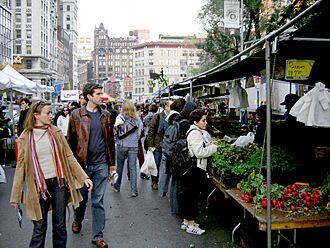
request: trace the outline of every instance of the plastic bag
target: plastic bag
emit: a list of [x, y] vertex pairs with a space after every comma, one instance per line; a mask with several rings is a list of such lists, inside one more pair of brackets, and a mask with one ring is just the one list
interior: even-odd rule
[[0, 164], [0, 183], [6, 183], [7, 182], [6, 177], [5, 171], [4, 170], [2, 166]]
[[157, 168], [153, 153], [152, 151], [147, 151], [147, 152], [144, 163], [143, 164], [140, 170], [140, 172], [146, 174], [148, 176], [157, 176], [158, 171]]
[[251, 143], [253, 143], [255, 136], [253, 132], [249, 132], [246, 136], [241, 136], [231, 145], [234, 146], [243, 147]]

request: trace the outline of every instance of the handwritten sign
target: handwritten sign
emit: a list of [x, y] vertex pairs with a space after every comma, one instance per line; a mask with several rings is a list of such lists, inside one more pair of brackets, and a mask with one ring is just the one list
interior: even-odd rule
[[287, 60], [286, 63], [286, 68], [285, 79], [288, 80], [306, 80], [309, 78], [310, 74], [311, 71], [315, 61], [313, 60]]

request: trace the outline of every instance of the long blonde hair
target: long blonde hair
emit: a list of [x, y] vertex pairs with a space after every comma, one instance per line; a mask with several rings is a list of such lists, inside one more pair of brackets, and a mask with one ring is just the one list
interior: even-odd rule
[[51, 103], [46, 101], [40, 100], [41, 101], [34, 102], [31, 107], [30, 107], [26, 118], [24, 122], [24, 129], [29, 132], [30, 131], [32, 131], [34, 127], [36, 122], [36, 117], [35, 119], [34, 113], [36, 113], [40, 114], [42, 110], [45, 106], [50, 106], [51, 104]]
[[130, 101], [129, 100], [125, 101], [122, 105], [122, 113], [126, 119], [130, 117], [137, 120], [139, 118], [135, 105]]

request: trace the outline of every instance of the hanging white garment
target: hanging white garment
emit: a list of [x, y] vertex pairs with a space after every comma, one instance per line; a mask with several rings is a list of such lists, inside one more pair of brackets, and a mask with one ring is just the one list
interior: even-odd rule
[[229, 99], [229, 107], [234, 108], [245, 108], [249, 107], [247, 91], [238, 84], [237, 84], [228, 92], [230, 92]]
[[308, 126], [323, 127], [330, 127], [330, 94], [327, 88], [325, 88], [325, 85], [319, 82], [320, 83], [316, 83], [315, 87], [297, 101], [295, 105], [291, 109], [289, 114], [297, 118], [297, 121], [301, 122]]

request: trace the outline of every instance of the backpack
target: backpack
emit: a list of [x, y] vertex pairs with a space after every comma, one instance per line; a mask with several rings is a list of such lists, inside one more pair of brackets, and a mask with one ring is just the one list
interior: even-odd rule
[[175, 143], [173, 146], [171, 159], [172, 161], [172, 166], [170, 170], [171, 175], [178, 177], [183, 176], [187, 174], [191, 168], [196, 167], [197, 167], [197, 159], [195, 156], [191, 157], [189, 153], [188, 143], [187, 141], [187, 137], [192, 130], [189, 130], [187, 134], [183, 137], [179, 137], [179, 138]]
[[166, 172], [174, 176], [182, 176], [186, 174], [192, 167], [197, 166], [197, 161], [195, 157], [190, 157], [189, 152], [187, 141], [187, 137], [189, 133], [194, 130], [190, 130], [186, 135], [186, 130], [189, 129], [189, 123], [187, 119], [182, 119], [181, 121], [175, 122], [166, 129], [163, 141], [162, 140], [161, 144], [166, 160]]

